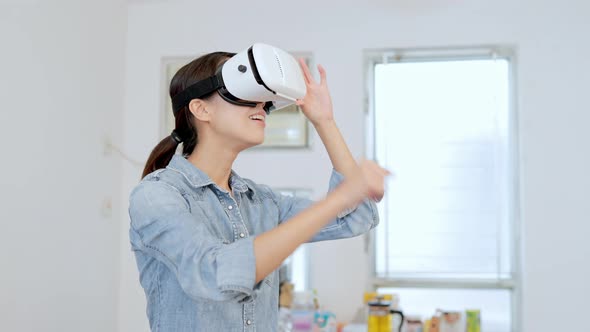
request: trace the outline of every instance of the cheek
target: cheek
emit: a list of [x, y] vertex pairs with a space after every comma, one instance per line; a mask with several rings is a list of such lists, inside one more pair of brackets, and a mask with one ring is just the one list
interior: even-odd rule
[[215, 127], [223, 131], [230, 129], [234, 130], [241, 127], [247, 125], [246, 119], [243, 118], [238, 110], [228, 110], [221, 113], [216, 114], [214, 121], [215, 123]]
[[231, 136], [243, 136], [245, 132], [250, 124], [248, 121], [253, 121], [245, 117], [240, 116], [240, 115], [237, 111], [233, 114], [226, 114], [215, 119], [215, 126], [218, 131]]

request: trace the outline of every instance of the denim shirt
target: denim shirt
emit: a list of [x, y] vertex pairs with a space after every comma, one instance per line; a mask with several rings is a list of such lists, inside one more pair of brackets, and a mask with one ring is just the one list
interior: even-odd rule
[[[147, 314], [152, 332], [216, 331], [277, 331], [279, 286], [278, 272], [274, 271], [258, 284], [255, 280], [255, 259], [253, 243], [256, 236], [275, 227], [311, 205], [311, 200], [281, 195], [268, 187], [240, 177], [233, 170], [229, 179], [233, 195], [218, 186], [204, 173], [180, 155], [175, 155], [166, 168], [155, 171], [144, 178], [130, 194], [130, 243], [136, 258], [141, 284], [147, 297]], [[366, 232], [378, 224], [378, 216], [375, 202], [366, 200], [355, 208], [341, 214], [312, 238], [311, 242], [352, 237]], [[334, 170], [330, 180], [330, 191], [343, 180], [343, 176]]]

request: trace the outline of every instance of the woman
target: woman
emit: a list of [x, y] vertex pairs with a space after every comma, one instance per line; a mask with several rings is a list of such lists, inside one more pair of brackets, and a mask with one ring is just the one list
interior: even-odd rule
[[[147, 297], [147, 312], [152, 331], [275, 331], [277, 327], [279, 282], [277, 268], [301, 243], [351, 237], [364, 233], [377, 225], [378, 219], [375, 203], [383, 197], [384, 177], [389, 173], [371, 161], [355, 162], [335, 123], [324, 68], [318, 66], [321, 77], [319, 84], [314, 80], [304, 62], [300, 61], [308, 93], [297, 103], [314, 126], [326, 148], [334, 168], [330, 182], [330, 193], [318, 202], [280, 195], [266, 186], [241, 177], [232, 171], [232, 165], [239, 152], [263, 142], [266, 112], [264, 102], [253, 107], [230, 104], [214, 92], [201, 98], [194, 99], [175, 113], [175, 130], [155, 147], [146, 164], [141, 182], [130, 195], [130, 238], [140, 274], [140, 281]], [[196, 82], [211, 76], [233, 53], [216, 52], [202, 56], [180, 69], [172, 80], [169, 95], [173, 97]], [[182, 155], [174, 154], [182, 142]]]

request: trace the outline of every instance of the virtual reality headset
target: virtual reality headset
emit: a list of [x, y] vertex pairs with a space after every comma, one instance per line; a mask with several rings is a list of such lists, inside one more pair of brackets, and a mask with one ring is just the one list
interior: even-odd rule
[[256, 43], [246, 50], [236, 54], [228, 60], [218, 69], [216, 74], [206, 79], [200, 81], [190, 86], [172, 98], [173, 109], [175, 116], [182, 107], [187, 106], [192, 99], [200, 98], [216, 90], [220, 96], [228, 102], [236, 105], [254, 107], [259, 103], [264, 102], [264, 109], [268, 115], [272, 110], [281, 108], [294, 103], [298, 99], [304, 98], [306, 91], [306, 87], [301, 67], [294, 57], [279, 48], [260, 43]]

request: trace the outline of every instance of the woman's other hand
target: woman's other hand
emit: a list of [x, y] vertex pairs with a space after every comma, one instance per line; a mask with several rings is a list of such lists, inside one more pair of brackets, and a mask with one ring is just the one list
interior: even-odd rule
[[364, 199], [369, 198], [377, 202], [378, 202], [383, 198], [385, 189], [385, 178], [392, 173], [391, 172], [381, 167], [373, 161], [367, 160], [361, 160], [358, 165], [358, 171], [354, 175], [344, 179], [343, 183], [340, 186], [342, 191], [346, 192], [351, 206], [359, 203]]

